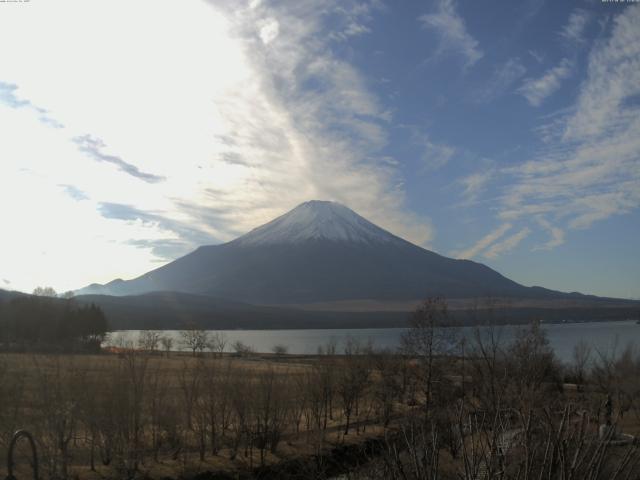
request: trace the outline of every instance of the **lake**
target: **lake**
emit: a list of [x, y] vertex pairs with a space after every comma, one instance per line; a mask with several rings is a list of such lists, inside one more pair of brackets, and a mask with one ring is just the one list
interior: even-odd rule
[[[386, 328], [382, 329], [339, 329], [287, 330], [220, 330], [227, 339], [226, 351], [232, 351], [231, 343], [238, 341], [250, 346], [258, 353], [270, 352], [275, 345], [286, 345], [290, 354], [315, 354], [319, 346], [325, 345], [332, 340], [338, 344], [338, 352], [342, 351], [345, 342], [349, 337], [364, 342], [372, 341], [374, 347], [394, 349], [399, 346], [401, 336], [407, 330], [402, 328]], [[615, 348], [619, 352], [630, 343], [640, 346], [640, 326], [633, 321], [602, 322], [547, 324], [542, 325], [547, 334], [550, 343], [559, 359], [566, 362], [571, 362], [574, 346], [581, 341], [585, 341], [599, 352], [611, 352]], [[112, 332], [112, 343], [115, 338], [123, 337], [127, 340], [137, 341], [139, 330]], [[519, 326], [500, 327], [504, 341], [508, 342], [513, 336]], [[180, 350], [180, 331], [170, 330], [162, 333], [174, 337], [174, 349]], [[473, 330], [469, 327], [460, 327], [460, 332], [468, 337]]]

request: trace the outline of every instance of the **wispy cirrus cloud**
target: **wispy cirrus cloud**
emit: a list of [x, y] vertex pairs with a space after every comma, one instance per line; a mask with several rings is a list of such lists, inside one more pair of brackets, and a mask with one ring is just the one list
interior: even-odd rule
[[503, 223], [497, 227], [497, 228], [486, 235], [469, 248], [463, 250], [452, 252], [452, 255], [457, 258], [464, 259], [469, 259], [474, 257], [493, 245], [501, 238], [512, 228], [512, 224], [508, 223]]
[[553, 225], [546, 219], [542, 216], [537, 216], [536, 219], [537, 223], [546, 231], [548, 232], [549, 238], [545, 243], [534, 248], [534, 250], [550, 250], [564, 244], [565, 240], [565, 231], [558, 227]]
[[166, 178], [161, 176], [140, 171], [136, 166], [123, 160], [122, 158], [114, 155], [104, 153], [102, 149], [106, 148], [106, 144], [99, 138], [88, 135], [73, 137], [73, 142], [77, 145], [79, 150], [95, 160], [101, 162], [109, 163], [117, 166], [119, 170], [146, 182], [155, 183], [166, 180]]
[[571, 76], [575, 67], [575, 49], [585, 43], [585, 33], [592, 16], [588, 11], [578, 8], [570, 14], [567, 22], [559, 33], [560, 37], [568, 43], [567, 47], [569, 51], [574, 53], [560, 60], [557, 65], [547, 70], [542, 76], [535, 78], [526, 78], [518, 90], [519, 93], [524, 96], [530, 105], [537, 107], [541, 105], [545, 100], [559, 89], [563, 81]]
[[524, 80], [522, 85], [517, 91], [525, 97], [529, 104], [536, 107], [541, 105], [545, 99], [557, 91], [560, 87], [563, 80], [567, 78], [572, 74], [573, 66], [573, 62], [568, 58], [563, 58], [559, 64], [548, 70], [540, 78], [528, 78]]
[[[563, 244], [567, 229], [585, 229], [602, 220], [640, 209], [640, 105], [637, 100], [640, 95], [640, 69], [637, 62], [640, 57], [640, 31], [636, 28], [640, 20], [640, 6], [631, 6], [615, 17], [608, 37], [594, 46], [588, 57], [587, 76], [580, 86], [576, 103], [567, 107], [558, 115], [543, 118], [543, 123], [538, 129], [544, 142], [534, 157], [515, 166], [505, 166], [499, 170], [503, 179], [496, 216], [504, 222], [527, 222], [528, 226], [522, 228], [511, 241], [493, 245], [484, 252], [491, 258], [507, 250], [524, 239], [536, 228], [548, 234], [548, 240], [533, 249], [551, 249]], [[470, 253], [479, 254], [483, 249], [473, 249]]]
[[531, 228], [525, 227], [514, 234], [507, 237], [493, 244], [483, 252], [483, 256], [490, 259], [494, 259], [500, 255], [509, 252], [519, 245], [531, 232]]
[[487, 103], [502, 95], [509, 93], [511, 88], [515, 82], [524, 76], [526, 69], [521, 61], [519, 57], [514, 57], [499, 65], [498, 65], [488, 83], [476, 93], [475, 100], [480, 103]]
[[4, 82], [0, 82], [0, 101], [12, 108], [32, 107], [31, 102], [27, 100], [19, 98], [16, 94], [17, 90], [17, 85]]
[[369, 25], [373, 17], [373, 13], [385, 9], [381, 3], [374, 1], [369, 1], [358, 4], [347, 2], [342, 6], [335, 4], [327, 3], [330, 9], [335, 9], [333, 17], [334, 21], [329, 34], [331, 40], [342, 42], [348, 41], [352, 37], [358, 36], [371, 33], [372, 31]]
[[495, 168], [490, 168], [483, 171], [475, 172], [464, 177], [457, 182], [463, 186], [462, 195], [466, 202], [472, 202], [476, 200], [486, 187], [495, 175]]
[[446, 144], [440, 143], [435, 143], [426, 138], [421, 145], [424, 148], [422, 158], [429, 169], [436, 169], [445, 165], [453, 158], [456, 153], [456, 148]]
[[560, 32], [561, 37], [575, 44], [581, 44], [585, 42], [584, 35], [587, 27], [591, 19], [591, 14], [585, 10], [577, 8], [570, 15], [567, 23]]
[[544, 62], [545, 56], [544, 54], [538, 51], [534, 50], [530, 50], [527, 52], [538, 64], [542, 64]]
[[[286, 8], [277, 3], [263, 2], [253, 8], [228, 10], [227, 17], [231, 22], [233, 35], [241, 41], [254, 73], [249, 84], [240, 84], [217, 105], [227, 127], [223, 135], [224, 147], [220, 149], [220, 157], [232, 162], [247, 179], [244, 188], [251, 189], [252, 195], [223, 188], [216, 196], [217, 205], [249, 214], [237, 213], [237, 225], [248, 229], [310, 198], [325, 198], [342, 202], [417, 243], [427, 243], [432, 235], [428, 220], [402, 212], [403, 194], [396, 163], [379, 153], [388, 141], [391, 116], [377, 96], [368, 88], [366, 79], [357, 69], [334, 53], [335, 42], [344, 42], [353, 36], [367, 33], [368, 23], [381, 6], [376, 2], [301, 1]], [[256, 27], [265, 18], [276, 18], [280, 26], [277, 40], [269, 44], [256, 41]], [[437, 148], [433, 143], [438, 162], [449, 160], [451, 153]], [[201, 208], [194, 204], [191, 213], [200, 212]], [[287, 195], [280, 194], [287, 184]]]
[[37, 115], [40, 122], [54, 128], [61, 128], [64, 126], [49, 115], [47, 110], [36, 105], [27, 99], [21, 98], [17, 95], [18, 90], [18, 86], [11, 83], [0, 81], [0, 103], [3, 103], [13, 109], [25, 108], [31, 110]]
[[429, 171], [436, 170], [446, 165], [458, 152], [456, 148], [443, 142], [435, 142], [422, 126], [414, 125], [401, 125], [401, 128], [405, 129], [409, 132], [411, 144], [417, 148], [425, 169]]
[[175, 247], [173, 253], [185, 254], [195, 245], [209, 245], [213, 240], [207, 230], [194, 225], [186, 219], [181, 220], [172, 218], [169, 212], [163, 211], [144, 210], [131, 205], [108, 202], [100, 202], [97, 207], [103, 218], [135, 222], [139, 222], [156, 227], [162, 231], [175, 233], [178, 237], [168, 238], [156, 238], [145, 243], [145, 239], [138, 239], [130, 244], [143, 246], [159, 243], [165, 245], [169, 243]]
[[58, 185], [63, 188], [65, 192], [72, 198], [78, 201], [86, 200], [90, 198], [85, 192], [75, 186], [66, 184]]
[[465, 67], [471, 67], [483, 57], [484, 53], [480, 47], [479, 42], [468, 32], [465, 21], [458, 12], [455, 0], [438, 0], [435, 12], [421, 15], [418, 19], [423, 28], [434, 31], [439, 37], [438, 54], [453, 53], [461, 55], [464, 59], [464, 63]]
[[596, 46], [589, 56], [587, 78], [581, 86], [577, 102], [571, 111], [554, 123], [559, 133], [537, 158], [524, 163], [513, 172], [516, 182], [508, 190], [507, 201], [511, 202], [515, 213], [525, 207], [542, 206], [561, 218], [572, 228], [586, 228], [596, 221], [637, 208], [640, 204], [640, 106], [635, 100], [640, 94], [640, 71], [637, 67], [637, 60], [640, 56], [640, 32], [635, 27], [640, 19], [640, 7], [634, 5], [616, 17], [609, 39]]

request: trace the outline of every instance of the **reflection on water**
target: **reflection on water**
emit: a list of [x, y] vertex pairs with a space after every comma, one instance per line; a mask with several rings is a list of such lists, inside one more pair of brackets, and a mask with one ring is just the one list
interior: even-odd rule
[[[335, 342], [339, 353], [347, 338], [353, 338], [362, 342], [372, 342], [375, 348], [395, 349], [399, 346], [401, 336], [407, 329], [325, 329], [303, 330], [222, 330], [227, 340], [226, 351], [232, 351], [232, 343], [239, 341], [251, 347], [258, 353], [271, 352], [275, 345], [285, 345], [291, 354], [315, 354], [319, 346], [325, 345], [329, 342]], [[574, 346], [582, 340], [588, 343], [596, 350], [602, 352], [611, 352], [614, 348], [620, 351], [630, 343], [640, 345], [640, 326], [633, 321], [616, 321], [612, 322], [602, 322], [551, 324], [542, 325], [547, 333], [550, 343], [559, 359], [570, 362]], [[136, 342], [139, 331], [130, 330], [113, 332], [111, 342], [116, 338], [122, 338]], [[504, 341], [509, 342], [518, 327], [507, 326], [499, 328]], [[181, 349], [180, 332], [175, 330], [162, 332], [174, 339], [174, 349]], [[460, 332], [467, 338], [473, 333], [471, 327], [460, 327]]]

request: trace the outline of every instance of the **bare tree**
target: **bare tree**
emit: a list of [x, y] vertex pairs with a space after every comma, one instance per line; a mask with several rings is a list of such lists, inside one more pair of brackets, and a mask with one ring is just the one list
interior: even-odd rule
[[227, 395], [226, 386], [223, 381], [225, 378], [218, 370], [219, 363], [214, 361], [209, 361], [203, 370], [202, 387], [202, 394], [200, 402], [200, 407], [203, 411], [204, 417], [206, 424], [206, 432], [209, 438], [209, 445], [212, 456], [216, 454], [219, 448], [219, 439], [221, 434], [223, 419], [227, 409], [225, 399]]
[[291, 396], [289, 411], [290, 419], [295, 428], [296, 436], [299, 436], [301, 422], [304, 415], [307, 410], [308, 404], [308, 392], [304, 374], [296, 373], [290, 373], [288, 380], [288, 384], [287, 391], [289, 391]]
[[409, 330], [402, 336], [402, 349], [405, 354], [416, 358], [419, 367], [414, 371], [419, 377], [419, 383], [423, 388], [425, 420], [430, 414], [436, 392], [436, 386], [441, 384], [445, 381], [443, 369], [439, 357], [451, 353], [458, 343], [456, 340], [457, 334], [455, 330], [447, 327], [453, 326], [448, 314], [447, 302], [442, 298], [436, 297], [425, 300], [412, 314], [409, 321]]
[[504, 330], [502, 326], [491, 323], [475, 326], [470, 343], [470, 350], [469, 354], [470, 360], [467, 364], [469, 368], [474, 393], [479, 402], [480, 408], [488, 412], [491, 418], [502, 409], [505, 398], [505, 392], [509, 378], [505, 347]]
[[209, 333], [205, 330], [196, 327], [196, 326], [192, 324], [180, 332], [183, 347], [191, 350], [194, 357], [198, 352], [202, 353], [209, 345]]
[[258, 377], [255, 387], [255, 402], [253, 411], [255, 432], [254, 437], [260, 453], [260, 462], [264, 465], [265, 451], [268, 447], [271, 452], [275, 453], [287, 420], [287, 401], [284, 380], [286, 374], [276, 373], [272, 367]]
[[591, 357], [592, 349], [591, 345], [584, 340], [580, 340], [574, 347], [572, 355], [572, 361], [569, 368], [569, 372], [573, 378], [579, 390], [585, 382]]
[[331, 338], [326, 344], [318, 347], [318, 360], [314, 366], [317, 371], [317, 380], [321, 388], [324, 404], [322, 410], [324, 416], [322, 428], [327, 429], [328, 420], [333, 420], [334, 408], [334, 398], [336, 394], [336, 388], [339, 365], [337, 361], [337, 342], [335, 338]]
[[51, 477], [67, 478], [71, 454], [70, 447], [78, 428], [78, 419], [80, 415], [79, 399], [81, 395], [80, 388], [83, 383], [79, 377], [83, 372], [78, 368], [74, 361], [66, 362], [60, 357], [55, 356], [38, 360], [34, 358], [34, 363], [37, 376], [38, 398], [37, 410], [39, 419], [37, 419], [44, 448], [44, 456], [47, 461]]
[[165, 351], [166, 356], [168, 357], [173, 347], [174, 342], [173, 338], [167, 335], [165, 335], [160, 338], [160, 342], [164, 351]]
[[154, 368], [150, 368], [147, 374], [147, 379], [148, 399], [145, 403], [146, 409], [146, 415], [149, 420], [149, 433], [152, 453], [155, 461], [159, 462], [159, 452], [162, 441], [161, 417], [166, 410], [169, 404], [168, 398], [169, 388], [167, 377], [166, 370], [156, 365]]
[[156, 331], [150, 330], [140, 331], [137, 342], [139, 348], [150, 353], [154, 353], [158, 348], [161, 338], [161, 333]]
[[254, 351], [252, 347], [239, 340], [236, 340], [232, 345], [232, 347], [236, 353], [237, 354], [241, 356], [246, 356], [252, 354]]
[[208, 393], [216, 393], [210, 389], [208, 392], [207, 379], [208, 370], [213, 366], [204, 357], [194, 362], [184, 362], [183, 367], [179, 373], [179, 385], [181, 393], [181, 410], [183, 414], [185, 428], [184, 435], [184, 443], [186, 448], [182, 452], [186, 461], [189, 451], [193, 449], [193, 442], [195, 441], [200, 461], [204, 461], [206, 455], [210, 421], [210, 411], [211, 407]]
[[622, 418], [627, 411], [634, 407], [640, 418], [640, 409], [638, 405], [640, 401], [640, 362], [640, 353], [633, 344], [629, 344], [620, 354], [615, 347], [609, 351], [598, 351], [591, 372], [593, 380], [599, 388], [613, 399], [618, 416]]
[[148, 362], [147, 357], [134, 351], [129, 351], [124, 358], [124, 372], [126, 381], [127, 393], [127, 423], [125, 427], [126, 454], [124, 458], [124, 466], [128, 474], [132, 475], [138, 471], [139, 465], [144, 459], [144, 447], [143, 449], [145, 419], [144, 410], [146, 395], [146, 383]]
[[533, 322], [526, 328], [519, 328], [516, 333], [515, 338], [507, 350], [510, 393], [514, 396], [508, 400], [512, 407], [533, 408], [545, 404], [549, 405], [553, 394], [560, 393], [560, 370], [553, 351], [549, 344], [546, 334], [538, 322]]
[[38, 286], [33, 290], [32, 294], [36, 296], [51, 297], [57, 297], [57, 292], [51, 287], [44, 287]]
[[388, 426], [392, 416], [394, 408], [394, 403], [398, 398], [400, 391], [400, 377], [398, 373], [402, 370], [400, 364], [405, 360], [386, 350], [374, 352], [371, 358], [374, 367], [379, 376], [378, 380], [373, 383], [373, 394], [376, 404], [379, 416], [384, 427]]
[[286, 355], [288, 351], [288, 346], [282, 344], [278, 344], [273, 346], [271, 350], [275, 355], [280, 356]]
[[231, 447], [231, 460], [235, 459], [243, 440], [245, 440], [245, 456], [248, 455], [248, 448], [252, 445], [251, 418], [254, 391], [249, 384], [250, 380], [249, 375], [245, 372], [236, 371], [231, 379], [229, 384], [230, 400], [233, 418], [230, 425], [233, 435]]
[[368, 359], [363, 355], [369, 351], [360, 345], [355, 339], [349, 338], [345, 346], [344, 357], [338, 375], [337, 390], [342, 402], [342, 407], [345, 418], [345, 423], [344, 434], [348, 435], [351, 424], [352, 414], [358, 415], [359, 411], [359, 404], [363, 393], [369, 381], [370, 369]]
[[213, 334], [209, 344], [209, 348], [219, 356], [222, 356], [225, 350], [227, 343], [227, 339], [226, 335], [222, 332], [218, 331]]

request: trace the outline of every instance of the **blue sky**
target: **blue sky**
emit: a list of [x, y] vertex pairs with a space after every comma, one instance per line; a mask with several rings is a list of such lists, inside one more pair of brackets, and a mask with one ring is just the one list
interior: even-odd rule
[[29, 290], [40, 284], [64, 290], [119, 277], [132, 278], [200, 246], [226, 241], [312, 198], [340, 201], [390, 231], [444, 255], [481, 261], [522, 284], [611, 296], [640, 298], [640, 34], [640, 5], [623, 2], [527, 0], [520, 2], [483, 2], [459, 0], [412, 2], [301, 0], [296, 2], [258, 1], [112, 2], [66, 0], [58, 2], [0, 3], [0, 42], [11, 47], [0, 50], [0, 205], [5, 226], [0, 264], [0, 287]]

